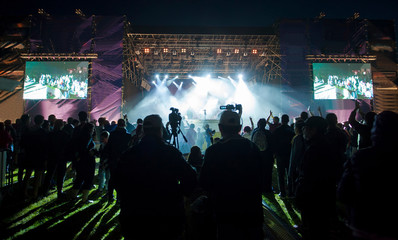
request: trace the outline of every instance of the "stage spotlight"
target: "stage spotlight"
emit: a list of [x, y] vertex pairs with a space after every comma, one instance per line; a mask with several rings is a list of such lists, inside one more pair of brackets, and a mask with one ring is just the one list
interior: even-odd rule
[[168, 79], [168, 75], [166, 73], [165, 78], [166, 79]]
[[241, 74], [238, 75], [239, 80], [242, 80], [243, 79], [243, 75]]
[[148, 54], [149, 52], [150, 54], [150, 49], [148, 48], [144, 48], [144, 53]]
[[222, 53], [222, 49], [218, 48], [220, 49], [217, 49], [217, 54], [221, 54]]
[[155, 81], [152, 81], [153, 84], [156, 84]]
[[178, 75], [174, 78], [178, 79]]
[[163, 53], [168, 53], [168, 48], [164, 48], [163, 51]]
[[239, 54], [239, 49], [235, 49], [234, 52], [235, 54]]
[[257, 49], [252, 49], [252, 54], [257, 54], [258, 50], [257, 52]]
[[157, 73], [156, 78], [159, 79], [159, 75]]
[[190, 75], [187, 76], [190, 78], [192, 78], [192, 76]]
[[186, 53], [186, 49], [184, 48], [182, 48], [181, 51], [181, 53]]

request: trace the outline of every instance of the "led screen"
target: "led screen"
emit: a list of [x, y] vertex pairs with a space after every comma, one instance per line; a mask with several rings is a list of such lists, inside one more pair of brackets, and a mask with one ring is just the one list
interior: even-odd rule
[[371, 69], [371, 65], [367, 63], [313, 63], [314, 89], [314, 99], [373, 99], [373, 89]]
[[24, 99], [83, 99], [87, 98], [88, 76], [88, 61], [65, 61], [61, 62], [39, 61], [28, 61], [26, 63], [25, 78], [23, 96]]

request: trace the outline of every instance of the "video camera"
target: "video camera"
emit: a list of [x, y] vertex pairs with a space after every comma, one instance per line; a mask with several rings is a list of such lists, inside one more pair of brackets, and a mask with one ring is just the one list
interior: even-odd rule
[[172, 129], [173, 130], [177, 129], [178, 125], [179, 126], [182, 119], [181, 114], [177, 108], [171, 107], [170, 110], [172, 111], [169, 115], [169, 122]]
[[227, 104], [229, 105], [221, 106], [220, 105], [220, 109], [223, 110], [227, 110], [236, 111], [234, 110], [240, 111], [242, 110], [242, 106], [241, 104], [237, 104], [233, 105], [234, 104]]
[[241, 104], [237, 104], [233, 105], [234, 104], [227, 104], [229, 105], [221, 106], [220, 107], [221, 110], [237, 111], [238, 111], [239, 116], [241, 117], [242, 113], [242, 106]]

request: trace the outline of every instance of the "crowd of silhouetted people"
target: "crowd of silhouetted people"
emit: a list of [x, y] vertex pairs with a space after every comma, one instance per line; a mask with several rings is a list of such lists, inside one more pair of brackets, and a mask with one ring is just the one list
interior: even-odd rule
[[[91, 190], [96, 187], [95, 196], [105, 197], [120, 204], [121, 211], [119, 218], [123, 236], [128, 239], [264, 239], [263, 223], [264, 219], [262, 197], [277, 194], [283, 200], [294, 201], [301, 214], [302, 225], [298, 228], [304, 239], [330, 239], [337, 222], [343, 222], [350, 230], [352, 239], [398, 239], [398, 235], [394, 228], [394, 221], [389, 218], [397, 215], [393, 186], [397, 164], [395, 149], [398, 133], [398, 114], [390, 111], [362, 113], [358, 102], [346, 122], [339, 123], [335, 113], [328, 113], [325, 117], [304, 111], [292, 120], [286, 113], [277, 118], [271, 111], [268, 117], [258, 119], [256, 127], [250, 117], [251, 126], [242, 126], [240, 113], [228, 110], [222, 112], [218, 124], [221, 138], [213, 139], [214, 132], [208, 125], [204, 126], [206, 138], [199, 143], [195, 125], [191, 124], [185, 130], [191, 153], [183, 155], [175, 146], [171, 145], [169, 123], [164, 124], [162, 118], [155, 114], [140, 118], [133, 124], [125, 117], [110, 123], [104, 116], [95, 121], [90, 121], [86, 112], [80, 111], [76, 119], [71, 117], [64, 121], [51, 114], [46, 120], [41, 114], [32, 117], [25, 113], [14, 124], [9, 120], [0, 123], [0, 149], [7, 152], [7, 171], [18, 170], [19, 193], [25, 201], [34, 201], [47, 196], [51, 189], [56, 189], [59, 201], [78, 201], [84, 203], [91, 202]], [[66, 175], [73, 177], [73, 185], [68, 194], [63, 192]], [[272, 176], [275, 170], [277, 175], [277, 183], [273, 183]], [[206, 149], [201, 149], [206, 142]]]

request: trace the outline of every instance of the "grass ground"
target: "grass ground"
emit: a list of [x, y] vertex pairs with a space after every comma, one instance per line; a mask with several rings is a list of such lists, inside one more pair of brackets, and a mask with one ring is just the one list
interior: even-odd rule
[[[52, 190], [48, 196], [37, 201], [33, 202], [27, 202], [22, 199], [20, 192], [19, 185], [17, 184], [8, 190], [0, 209], [0, 239], [34, 239], [43, 237], [44, 235], [49, 239], [93, 239], [97, 240], [114, 239], [123, 239], [118, 222], [118, 216], [121, 210], [116, 202], [108, 202], [107, 198], [96, 194], [95, 189], [90, 192], [90, 196], [94, 202], [83, 204], [79, 201], [57, 200], [56, 190]], [[301, 224], [301, 217], [299, 212], [295, 207], [293, 201], [288, 199], [282, 199], [275, 193], [262, 197], [267, 204], [279, 217], [292, 226]], [[72, 178], [68, 178], [65, 182], [64, 189], [66, 193], [72, 186]], [[276, 174], [272, 182], [277, 183]], [[273, 186], [277, 193], [277, 186]]]

